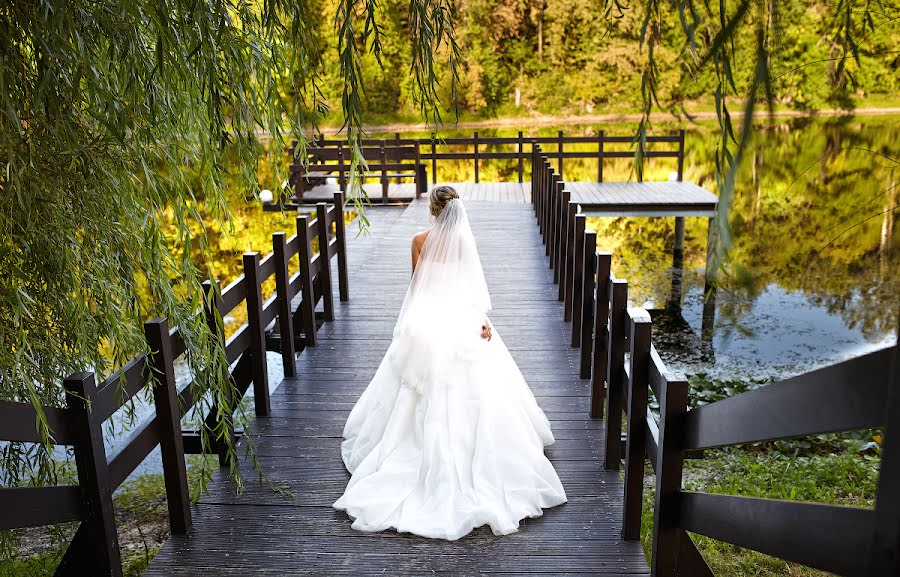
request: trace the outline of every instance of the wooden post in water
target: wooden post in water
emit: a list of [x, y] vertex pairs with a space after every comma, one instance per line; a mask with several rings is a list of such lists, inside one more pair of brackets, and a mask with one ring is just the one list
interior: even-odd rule
[[645, 462], [646, 424], [648, 400], [649, 372], [651, 344], [651, 321], [646, 312], [641, 309], [630, 309], [627, 315], [630, 319], [630, 369], [628, 383], [628, 401], [626, 453], [626, 464], [624, 480], [625, 491], [622, 536], [626, 540], [639, 540], [640, 535], [643, 483]]
[[248, 317], [248, 326], [250, 341], [248, 350], [251, 366], [250, 370], [254, 391], [255, 413], [257, 417], [268, 416], [271, 410], [270, 406], [265, 339], [265, 328], [262, 324], [263, 305], [259, 270], [260, 266], [260, 256], [258, 252], [243, 254], [243, 263], [246, 288], [246, 302]]
[[170, 529], [173, 534], [186, 534], [192, 524], [181, 424], [181, 416], [174, 372], [174, 362], [168, 322], [166, 318], [154, 318], [144, 324], [145, 338], [150, 349], [150, 365], [154, 376], [153, 391], [154, 401], [158, 424], [159, 437]]
[[58, 574], [87, 574], [117, 577], [122, 576], [122, 566], [115, 519], [111, 485], [103, 440], [102, 423], [98, 418], [98, 414], [90, 409], [97, 392], [95, 376], [91, 373], [77, 373], [64, 380], [66, 402], [71, 411], [75, 458], [79, 483], [88, 514], [87, 518], [82, 522], [57, 569]]
[[[685, 217], [678, 215], [675, 219], [673, 249], [672, 280], [671, 294], [667, 308], [674, 311], [680, 312], [682, 299], [683, 287], [684, 250], [685, 234]], [[677, 181], [681, 182], [683, 178], [684, 162], [684, 130], [680, 130], [678, 134]]]
[[284, 373], [285, 377], [296, 377], [296, 355], [294, 331], [291, 313], [291, 303], [289, 261], [287, 254], [286, 233], [277, 231], [273, 236], [273, 257], [275, 261], [275, 268], [276, 290], [278, 305], [278, 317], [280, 344]]
[[704, 303], [701, 322], [701, 339], [705, 342], [711, 342], [713, 334], [715, 318], [716, 290], [713, 282], [713, 278], [715, 274], [716, 260], [715, 254], [716, 250], [717, 236], [715, 218], [711, 217], [708, 221], [707, 250], [706, 260], [704, 294]]
[[674, 235], [673, 244], [673, 251], [671, 292], [667, 308], [674, 311], [680, 311], [682, 299], [682, 285], [684, 261], [685, 221], [685, 217], [675, 217]]

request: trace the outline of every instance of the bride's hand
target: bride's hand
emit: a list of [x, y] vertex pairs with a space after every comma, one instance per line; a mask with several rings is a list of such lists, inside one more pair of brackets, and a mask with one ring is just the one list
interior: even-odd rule
[[491, 328], [489, 324], [485, 323], [482, 327], [481, 338], [485, 339], [489, 341], [491, 340], [492, 336]]

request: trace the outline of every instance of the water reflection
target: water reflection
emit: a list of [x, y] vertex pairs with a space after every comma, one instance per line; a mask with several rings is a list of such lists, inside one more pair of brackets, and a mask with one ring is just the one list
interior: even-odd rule
[[[894, 223], [900, 179], [900, 117], [809, 119], [757, 122], [755, 137], [741, 172], [730, 217], [734, 239], [713, 311], [707, 309], [708, 339], [703, 340], [703, 273], [706, 249], [706, 219], [687, 218], [682, 299], [672, 294], [672, 242], [675, 219], [589, 219], [588, 228], [598, 232], [599, 249], [612, 252], [615, 275], [629, 280], [630, 304], [660, 309], [681, 301], [683, 317], [659, 318], [655, 331], [667, 360], [688, 373], [704, 373], [714, 378], [779, 378], [832, 363], [891, 343], [896, 330], [900, 256], [897, 246], [900, 233]], [[655, 133], [686, 127], [685, 179], [715, 191], [716, 126], [712, 123], [685, 125], [658, 123], [652, 128]], [[217, 244], [221, 270], [227, 274], [242, 250], [262, 250], [274, 225], [290, 227], [290, 222], [262, 212], [253, 204], [240, 209], [238, 232]], [[479, 173], [483, 181], [518, 181], [517, 160], [482, 161]], [[572, 135], [633, 133], [634, 125], [549, 127], [527, 133], [534, 135], [554, 135], [561, 129]], [[439, 161], [438, 178], [443, 181], [474, 180], [474, 167], [470, 161]], [[597, 163], [590, 159], [565, 160], [565, 180], [596, 180]], [[630, 160], [605, 161], [604, 174], [609, 181], [633, 178]], [[675, 167], [671, 160], [650, 161], [645, 171], [647, 180], [665, 180]], [[480, 136], [516, 136], [516, 130], [480, 130]], [[468, 131], [445, 131], [443, 137], [471, 135]], [[514, 146], [484, 147], [480, 150], [516, 150]], [[263, 186], [276, 187], [262, 173]], [[428, 138], [426, 133], [405, 136]]]

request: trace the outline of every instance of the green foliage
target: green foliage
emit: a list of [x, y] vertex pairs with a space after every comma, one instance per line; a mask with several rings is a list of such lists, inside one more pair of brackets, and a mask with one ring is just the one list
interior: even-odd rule
[[[232, 233], [232, 213], [224, 194], [229, 186], [251, 199], [259, 189], [258, 168], [267, 163], [280, 183], [284, 147], [291, 138], [298, 139], [301, 158], [310, 128], [314, 131], [328, 108], [319, 87], [324, 61], [320, 4], [285, 0], [82, 0], [3, 3], [0, 12], [0, 261], [0, 398], [42, 405], [63, 405], [62, 379], [75, 371], [92, 370], [100, 379], [146, 348], [141, 327], [148, 316], [165, 315], [182, 333], [202, 415], [215, 406], [222, 414], [233, 411], [225, 350], [199, 314], [205, 300], [200, 282], [215, 275], [208, 244], [219, 232]], [[381, 28], [375, 2], [345, 0], [337, 14], [338, 29], [344, 31], [341, 76], [345, 96], [342, 110], [354, 151], [363, 121], [361, 48]], [[433, 110], [437, 78], [430, 63], [433, 53], [454, 38], [446, 3], [412, 0], [408, 8], [414, 16], [410, 67], [420, 81], [416, 101], [424, 115]], [[47, 446], [0, 445], [2, 485], [55, 484], [58, 470]], [[204, 428], [204, 443], [224, 432], [224, 422], [211, 431]], [[362, 38], [353, 31], [361, 18], [366, 22]], [[38, 424], [46, 438], [48, 432], [42, 413]]]

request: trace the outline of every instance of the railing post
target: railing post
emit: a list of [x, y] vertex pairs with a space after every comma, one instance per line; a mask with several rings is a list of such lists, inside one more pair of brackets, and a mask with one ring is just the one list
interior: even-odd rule
[[556, 227], [553, 241], [554, 245], [553, 260], [554, 273], [553, 280], [554, 283], [560, 283], [563, 254], [566, 238], [566, 219], [567, 201], [565, 197], [567, 192], [560, 176], [556, 174], [556, 180], [555, 184], [557, 195], [556, 193], [555, 209]]
[[548, 268], [552, 269], [554, 265], [552, 258], [553, 242], [555, 227], [556, 187], [556, 179], [552, 167], [548, 167], [545, 173], [546, 177], [545, 182], [546, 202], [545, 213], [545, 252], [546, 256], [550, 257], [548, 261]]
[[648, 314], [643, 309], [630, 309], [627, 315], [630, 319], [630, 369], [628, 383], [628, 412], [624, 485], [625, 489], [622, 534], [623, 539], [630, 540], [640, 539], [640, 533], [643, 484], [646, 448], [648, 394], [651, 341], [651, 322]]
[[302, 296], [300, 307], [305, 346], [316, 346], [315, 297], [313, 287], [313, 277], [311, 265], [311, 248], [308, 235], [308, 218], [304, 216], [298, 216], [296, 222], [299, 247], [299, 271], [301, 278], [301, 290]]
[[887, 409], [882, 456], [874, 510], [874, 525], [866, 577], [900, 574], [900, 323], [898, 323], [897, 342], [894, 347], [891, 368], [888, 376], [886, 405]]
[[611, 265], [611, 254], [598, 252], [594, 254], [596, 261], [596, 276], [593, 317], [593, 356], [591, 376], [591, 403], [590, 416], [597, 419], [602, 417], [605, 398], [605, 387], [608, 373], [610, 334], [608, 329], [611, 293], [610, 295], [611, 281], [610, 277]]
[[92, 574], [119, 577], [123, 574], [109, 476], [102, 431], [102, 423], [91, 410], [91, 404], [96, 394], [96, 382], [93, 373], [77, 373], [64, 380], [67, 404], [72, 410], [72, 425], [75, 438], [74, 449], [79, 485], [89, 513], [69, 547], [57, 570], [59, 574], [82, 574], [86, 568], [83, 563], [93, 564]]
[[687, 410], [688, 384], [683, 378], [673, 379], [666, 378], [662, 384], [658, 399], [660, 415], [658, 431], [658, 444], [655, 467], [656, 474], [655, 485], [653, 532], [651, 560], [651, 575], [658, 576], [676, 575], [677, 561], [683, 530], [678, 528], [678, 497], [682, 484], [683, 458], [680, 441], [683, 437], [683, 420]]
[[558, 301], [563, 301], [565, 294], [565, 279], [569, 268], [568, 255], [572, 223], [570, 219], [569, 208], [570, 191], [565, 187], [565, 183], [560, 179], [558, 186], [560, 191], [559, 198], [559, 209], [560, 227], [557, 241], [558, 243], [556, 255], [556, 267], [554, 270], [554, 282], [558, 283]]
[[564, 321], [571, 322], [571, 313], [569, 309], [571, 298], [570, 292], [571, 286], [570, 282], [574, 268], [573, 255], [575, 251], [575, 225], [574, 221], [578, 210], [578, 204], [571, 201], [571, 192], [565, 187], [563, 195], [563, 213], [565, 220], [563, 241], [561, 249], [560, 276], [560, 283], [558, 289], [558, 300], [564, 302], [563, 313]]
[[581, 315], [578, 309], [581, 304], [580, 294], [581, 294], [582, 275], [584, 260], [583, 246], [585, 230], [585, 216], [578, 214], [579, 203], [569, 200], [570, 238], [567, 259], [565, 292], [564, 299], [564, 316], [569, 317], [565, 319], [573, 322], [572, 331], [572, 346], [577, 347], [580, 340], [580, 331]]
[[596, 232], [590, 231], [585, 234], [583, 242], [583, 250], [582, 280], [580, 294], [580, 336], [579, 340], [580, 352], [580, 378], [585, 379], [590, 378], [592, 373], [594, 320], [594, 315], [596, 306], [594, 301], [595, 295], [596, 273], [598, 265], [596, 251]]
[[164, 318], [154, 318], [144, 324], [145, 338], [150, 349], [151, 368], [154, 376], [153, 393], [158, 425], [159, 437], [170, 528], [173, 534], [186, 534], [192, 525], [183, 442], [180, 410], [174, 372], [174, 364], [168, 321]]
[[[423, 174], [424, 168], [421, 164], [420, 142], [417, 138], [414, 143], [415, 145], [415, 188], [416, 186], [415, 198], [419, 199], [427, 187], [427, 177]], [[341, 212], [343, 209], [341, 204], [341, 206]]]
[[333, 298], [331, 276], [331, 266], [329, 252], [329, 230], [327, 214], [327, 206], [323, 201], [316, 205], [319, 249], [319, 284], [323, 300], [325, 320], [330, 321], [334, 320]]
[[431, 147], [432, 174], [432, 182], [437, 185], [438, 179], [437, 172], [437, 168], [436, 147], [435, 136], [436, 135], [432, 134]]
[[474, 150], [474, 171], [475, 183], [479, 183], [479, 152], [478, 133], [476, 130], [473, 134]]
[[[290, 277], [289, 268], [289, 259], [287, 255], [286, 236], [284, 232], [273, 233], [273, 257], [275, 261], [275, 268], [276, 290], [278, 306], [278, 319], [280, 338], [280, 346], [282, 358], [284, 375], [288, 377], [296, 377], [296, 354], [293, 323], [291, 316], [291, 303], [292, 297], [289, 286]], [[341, 194], [336, 192], [336, 196]]]
[[344, 218], [344, 196], [339, 193], [335, 193], [334, 198], [334, 203], [336, 212], [335, 225], [335, 234], [337, 241], [338, 282], [339, 284], [339, 298], [341, 302], [345, 302], [349, 301], [349, 281], [347, 257], [346, 244], [346, 234]]
[[563, 131], [559, 129], [558, 134], [558, 167], [559, 171], [560, 179], [564, 179], [563, 164], [563, 148], [564, 144], [563, 139]]
[[[338, 179], [340, 192], [346, 193], [347, 189], [347, 182], [344, 169], [344, 155], [343, 142], [338, 142], [338, 151], [337, 155], [338, 161]], [[352, 178], [353, 174], [349, 174], [350, 178]]]
[[536, 216], [539, 214], [539, 199], [537, 191], [537, 178], [536, 174], [537, 160], [537, 152], [534, 145], [534, 142], [532, 141], [530, 164], [531, 178], [530, 182], [531, 194], [531, 199]]
[[381, 144], [380, 155], [382, 167], [381, 172], [382, 196], [382, 204], [387, 204], [389, 193], [389, 180], [387, 176], [387, 171], [386, 167], [387, 163], [387, 158], [386, 153], [385, 142], [382, 138]]
[[260, 263], [260, 256], [258, 252], [243, 254], [243, 263], [246, 288], [246, 301], [250, 339], [249, 349], [251, 370], [250, 369], [254, 390], [255, 412], [256, 416], [268, 416], [271, 410], [270, 406], [265, 338], [265, 328], [262, 324], [263, 303], [259, 271]]
[[523, 157], [524, 153], [523, 136], [523, 132], [519, 130], [518, 135], [518, 180], [520, 184], [523, 183]]
[[546, 161], [539, 148], [538, 162], [537, 166], [538, 172], [538, 194], [541, 200], [541, 210], [538, 214], [538, 223], [541, 229], [541, 241], [546, 248], [547, 242], [547, 206], [550, 201], [547, 184], [549, 177], [545, 163]]
[[[588, 323], [584, 320], [593, 314], [593, 306], [587, 307], [591, 310], [585, 310], [585, 304], [591, 302], [587, 297], [593, 298], [593, 278], [587, 279], [588, 267], [593, 272], [594, 264], [591, 257], [595, 251], [596, 239], [596, 233], [585, 230], [586, 222], [584, 215], [577, 215], [575, 226], [576, 230], [575, 263], [571, 294], [572, 328], [572, 347], [583, 347], [584, 343], [589, 343], [590, 337], [583, 341], [583, 326]], [[585, 286], [590, 294], [584, 295]], [[582, 378], [589, 376], [589, 368], [588, 375], [584, 375]], [[584, 347], [587, 351], [591, 347]], [[590, 360], [589, 354], [586, 360]]]
[[626, 327], [627, 282], [619, 279], [610, 279], [611, 286], [609, 339], [606, 380], [607, 384], [606, 407], [607, 422], [606, 429], [605, 466], [606, 470], [616, 470], [620, 469], [622, 416], [625, 404], [624, 373], [624, 356], [627, 326]]
[[549, 186], [551, 204], [548, 208], [549, 229], [548, 233], [549, 265], [550, 270], [555, 270], [556, 266], [555, 258], [556, 246], [556, 239], [559, 233], [559, 218], [558, 214], [559, 204], [558, 200], [562, 190], [557, 185], [559, 182], [558, 175], [554, 172], [551, 174]]
[[[222, 348], [224, 357], [225, 341], [224, 329], [221, 324], [221, 316], [218, 311], [221, 301], [221, 295], [219, 281], [206, 280], [202, 284], [205, 296], [204, 307], [204, 312], [206, 323], [209, 329], [218, 339]], [[228, 409], [223, 416], [226, 434], [233, 440], [234, 436], [233, 412], [236, 407], [234, 400], [235, 394], [233, 382], [229, 379], [229, 387], [225, 394], [225, 399], [228, 405]], [[211, 443], [218, 456], [220, 467], [228, 464], [229, 460], [228, 441], [220, 440], [213, 437]], [[217, 423], [219, 409], [217, 400], [206, 419], [206, 424], [211, 434]]]
[[679, 139], [678, 159], [677, 172], [677, 180], [682, 182], [683, 178], [684, 166], [685, 142], [685, 132], [682, 128], [678, 133]]
[[603, 182], [603, 177], [604, 143], [604, 131], [600, 130], [598, 133], [598, 182]]

